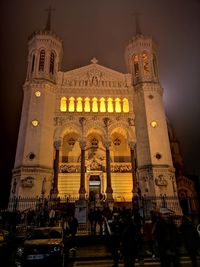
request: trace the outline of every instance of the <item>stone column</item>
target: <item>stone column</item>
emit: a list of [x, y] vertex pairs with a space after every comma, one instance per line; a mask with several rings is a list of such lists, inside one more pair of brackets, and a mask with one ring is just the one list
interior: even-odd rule
[[139, 202], [138, 201], [138, 187], [136, 175], [136, 145], [133, 141], [129, 142], [130, 151], [131, 155], [132, 178], [132, 201], [133, 209], [138, 209]]
[[111, 143], [109, 137], [109, 130], [108, 128], [110, 124], [110, 120], [107, 116], [103, 121], [104, 123], [106, 135], [105, 147], [106, 149], [106, 169], [107, 181], [107, 185], [106, 192], [108, 204], [109, 202], [113, 202], [113, 198], [112, 194], [113, 192], [111, 183], [111, 179], [110, 162], [110, 147]]
[[86, 141], [80, 141], [81, 155], [81, 164], [80, 177], [80, 181], [79, 198], [81, 199], [85, 199], [86, 190], [85, 187], [85, 155]]
[[81, 164], [80, 177], [80, 181], [79, 198], [81, 199], [85, 199], [86, 190], [85, 187], [85, 155], [86, 143], [84, 135], [84, 128], [86, 121], [87, 120], [83, 117], [82, 116], [79, 120], [79, 122], [81, 126], [81, 139], [80, 143], [81, 153]]
[[111, 183], [111, 179], [110, 162], [110, 146], [111, 142], [107, 141], [106, 143], [105, 141], [106, 153], [106, 168], [107, 182], [107, 186], [106, 191], [107, 199], [108, 203], [109, 201], [113, 201], [113, 197], [112, 195], [113, 191]]
[[51, 191], [51, 196], [53, 197], [57, 197], [58, 193], [59, 193], [58, 190], [58, 181], [59, 165], [59, 150], [61, 145], [61, 141], [59, 140], [54, 142], [55, 153], [54, 166], [54, 172], [53, 183], [53, 187]]
[[137, 185], [136, 172], [136, 165], [135, 152], [135, 148], [136, 146], [134, 142], [129, 142], [130, 151], [131, 157], [131, 165], [132, 169], [131, 167], [132, 177], [132, 191], [133, 193], [136, 192], [137, 188], [136, 189]]

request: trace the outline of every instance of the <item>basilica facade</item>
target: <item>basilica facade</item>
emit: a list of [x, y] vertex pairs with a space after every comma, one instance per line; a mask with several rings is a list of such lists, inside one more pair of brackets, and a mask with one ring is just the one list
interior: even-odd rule
[[147, 36], [138, 31], [125, 48], [125, 59], [127, 67], [127, 73], [122, 73], [101, 65], [95, 57], [86, 66], [65, 72], [60, 70], [63, 51], [61, 39], [46, 26], [45, 30], [34, 32], [30, 37], [28, 43], [28, 62], [26, 79], [23, 86], [24, 96], [16, 155], [11, 188], [11, 196], [32, 197], [43, 195], [47, 196], [54, 195], [61, 197], [69, 196], [76, 199], [84, 199], [96, 193], [108, 201], [130, 202], [135, 194], [150, 196], [161, 196], [178, 197], [177, 187], [172, 159], [165, 112], [163, 102], [163, 91], [159, 79], [157, 52], [157, 46], [151, 36]]

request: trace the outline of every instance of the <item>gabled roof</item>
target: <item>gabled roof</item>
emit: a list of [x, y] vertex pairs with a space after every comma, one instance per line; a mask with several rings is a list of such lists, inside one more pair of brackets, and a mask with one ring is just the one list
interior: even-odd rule
[[124, 74], [120, 72], [111, 69], [98, 64], [96, 63], [98, 62], [94, 57], [91, 61], [91, 64], [72, 70], [65, 72], [59, 72], [58, 75], [58, 83], [61, 84], [70, 84], [70, 82], [73, 82], [76, 86], [76, 83], [84, 82], [86, 86], [97, 86], [101, 84], [106, 83], [112, 82], [113, 84], [116, 83], [116, 85], [112, 85], [117, 87], [117, 83], [123, 83], [124, 86], [130, 79], [131, 81], [131, 75], [129, 74]]

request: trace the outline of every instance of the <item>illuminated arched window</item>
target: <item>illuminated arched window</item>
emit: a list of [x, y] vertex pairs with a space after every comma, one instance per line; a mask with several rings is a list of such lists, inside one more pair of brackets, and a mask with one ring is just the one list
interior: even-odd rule
[[121, 100], [118, 98], [116, 98], [115, 101], [115, 112], [120, 113], [121, 111]]
[[102, 97], [100, 100], [100, 112], [106, 112], [105, 98]]
[[35, 62], [35, 57], [34, 53], [32, 57], [32, 61], [31, 72], [35, 71], [34, 70]]
[[60, 111], [62, 112], [66, 112], [67, 110], [67, 102], [65, 101], [67, 101], [66, 97], [62, 97], [60, 103]]
[[129, 102], [127, 98], [124, 98], [123, 101], [123, 112], [127, 112], [125, 113], [129, 112]]
[[84, 103], [84, 111], [86, 112], [90, 112], [90, 98], [86, 97]]
[[157, 55], [153, 54], [153, 65], [154, 75], [157, 76], [157, 63], [156, 56]]
[[113, 112], [113, 99], [112, 98], [108, 98], [107, 102], [108, 104], [108, 112]]
[[134, 55], [133, 58], [134, 69], [134, 73], [136, 77], [139, 75], [139, 59], [138, 55]]
[[83, 110], [82, 99], [83, 98], [79, 97], [77, 98], [76, 109], [77, 112], [82, 112]]
[[70, 112], [74, 112], [75, 110], [75, 101], [74, 97], [70, 97], [69, 100], [69, 106], [68, 111]]
[[41, 50], [40, 52], [39, 65], [39, 71], [44, 71], [45, 57], [45, 50]]
[[54, 53], [51, 52], [50, 56], [50, 60], [49, 71], [51, 74], [54, 74], [54, 65], [55, 57]]
[[143, 63], [143, 67], [145, 72], [149, 72], [149, 61], [148, 54], [145, 52], [144, 51], [142, 55]]
[[98, 105], [97, 98], [95, 97], [93, 98], [92, 99], [92, 111], [94, 112], [98, 112]]

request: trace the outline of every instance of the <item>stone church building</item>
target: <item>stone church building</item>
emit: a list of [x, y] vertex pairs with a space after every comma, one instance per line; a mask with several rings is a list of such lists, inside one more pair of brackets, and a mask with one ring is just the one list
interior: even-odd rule
[[109, 202], [131, 202], [134, 195], [138, 193], [147, 196], [163, 196], [178, 197], [177, 186], [173, 164], [168, 131], [168, 127], [163, 102], [163, 89], [160, 83], [157, 53], [157, 46], [151, 36], [143, 35], [137, 28], [135, 35], [125, 47], [125, 59], [127, 67], [127, 73], [121, 73], [99, 64], [97, 59], [93, 58], [88, 65], [65, 72], [61, 70], [61, 63], [63, 54], [62, 41], [50, 28], [50, 22], [48, 18], [46, 29], [31, 34], [28, 43], [28, 62], [26, 79], [23, 87], [24, 95], [21, 118], [11, 190], [11, 196], [22, 197], [50, 196], [69, 197], [76, 199], [87, 199], [91, 194], [100, 196]]

